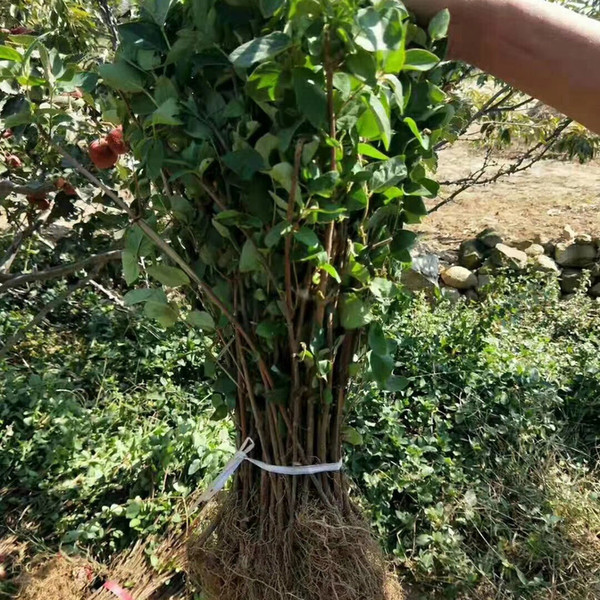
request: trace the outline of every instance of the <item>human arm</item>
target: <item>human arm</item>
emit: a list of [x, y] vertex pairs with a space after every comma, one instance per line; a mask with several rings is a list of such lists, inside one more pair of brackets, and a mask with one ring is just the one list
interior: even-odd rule
[[449, 58], [464, 61], [486, 71], [563, 112], [595, 132], [600, 133], [600, 22], [584, 17], [555, 4], [551, 4], [543, 0], [406, 0], [406, 5], [425, 21], [446, 7], [452, 15], [449, 33]]

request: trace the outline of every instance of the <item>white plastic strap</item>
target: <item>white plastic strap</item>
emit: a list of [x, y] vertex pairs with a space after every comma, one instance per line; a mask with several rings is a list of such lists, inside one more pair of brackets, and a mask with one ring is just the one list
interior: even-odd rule
[[210, 500], [222, 489], [229, 478], [239, 467], [243, 461], [247, 458], [247, 453], [251, 451], [255, 445], [251, 438], [247, 438], [239, 449], [227, 464], [223, 470], [199, 499], [200, 502], [207, 502]]
[[250, 458], [246, 455], [256, 446], [251, 438], [247, 438], [222, 471], [200, 498], [198, 502], [207, 502], [213, 498], [224, 486], [227, 481], [237, 470], [243, 461], [246, 460], [258, 467], [264, 470], [272, 473], [295, 476], [316, 474], [326, 472], [335, 472], [341, 470], [342, 466], [342, 460], [335, 463], [325, 463], [313, 465], [282, 466], [269, 464], [258, 460]]
[[326, 472], [332, 472], [339, 471], [342, 467], [342, 461], [334, 463], [325, 463], [313, 465], [283, 466], [269, 464], [255, 459], [247, 458], [248, 461], [262, 469], [269, 472], [279, 474], [295, 476], [316, 474]]

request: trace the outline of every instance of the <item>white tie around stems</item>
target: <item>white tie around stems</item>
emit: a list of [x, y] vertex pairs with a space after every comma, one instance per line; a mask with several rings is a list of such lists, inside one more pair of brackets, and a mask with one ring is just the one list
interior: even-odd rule
[[311, 465], [282, 466], [269, 464], [259, 460], [253, 459], [248, 457], [248, 453], [256, 446], [251, 438], [247, 438], [239, 449], [230, 460], [222, 471], [200, 498], [200, 502], [207, 502], [213, 498], [224, 486], [231, 475], [235, 473], [243, 461], [247, 461], [264, 470], [272, 473], [295, 476], [304, 475], [311, 475], [326, 472], [334, 472], [339, 471], [342, 467], [342, 460], [335, 463], [326, 463]]

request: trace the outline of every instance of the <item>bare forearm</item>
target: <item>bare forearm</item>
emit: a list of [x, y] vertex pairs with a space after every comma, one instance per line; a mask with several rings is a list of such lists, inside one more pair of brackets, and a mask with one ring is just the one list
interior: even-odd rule
[[426, 20], [439, 10], [448, 7], [452, 15], [449, 44], [450, 57], [465, 61], [504, 80], [514, 86], [556, 108], [600, 134], [600, 23], [581, 16], [561, 7], [539, 0], [409, 0], [408, 4]]

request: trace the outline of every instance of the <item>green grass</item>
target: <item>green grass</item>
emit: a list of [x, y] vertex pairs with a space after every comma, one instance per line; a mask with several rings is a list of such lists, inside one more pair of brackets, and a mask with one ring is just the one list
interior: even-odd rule
[[[517, 282], [499, 279], [485, 300], [476, 304], [408, 300], [399, 302], [383, 325], [397, 341], [396, 374], [406, 378], [407, 388], [395, 394], [382, 393], [367, 381], [357, 382], [352, 392], [352, 426], [362, 435], [362, 444], [348, 448], [347, 467], [355, 482], [354, 495], [362, 502], [399, 572], [426, 597], [590, 600], [600, 598], [600, 478], [597, 470], [600, 427], [600, 321], [597, 304], [581, 295], [562, 303], [555, 286], [532, 278]], [[185, 497], [213, 477], [233, 448], [228, 421], [215, 421], [211, 390], [203, 383], [204, 361], [210, 350], [201, 336], [181, 326], [163, 332], [89, 289], [72, 298], [20, 344], [0, 368], [0, 494], [0, 523], [27, 529], [37, 541], [54, 548], [60, 544], [89, 551], [102, 560], [147, 532], [160, 531], [176, 517]], [[60, 289], [59, 285], [27, 295], [13, 294], [0, 300], [0, 339], [4, 339]]]

